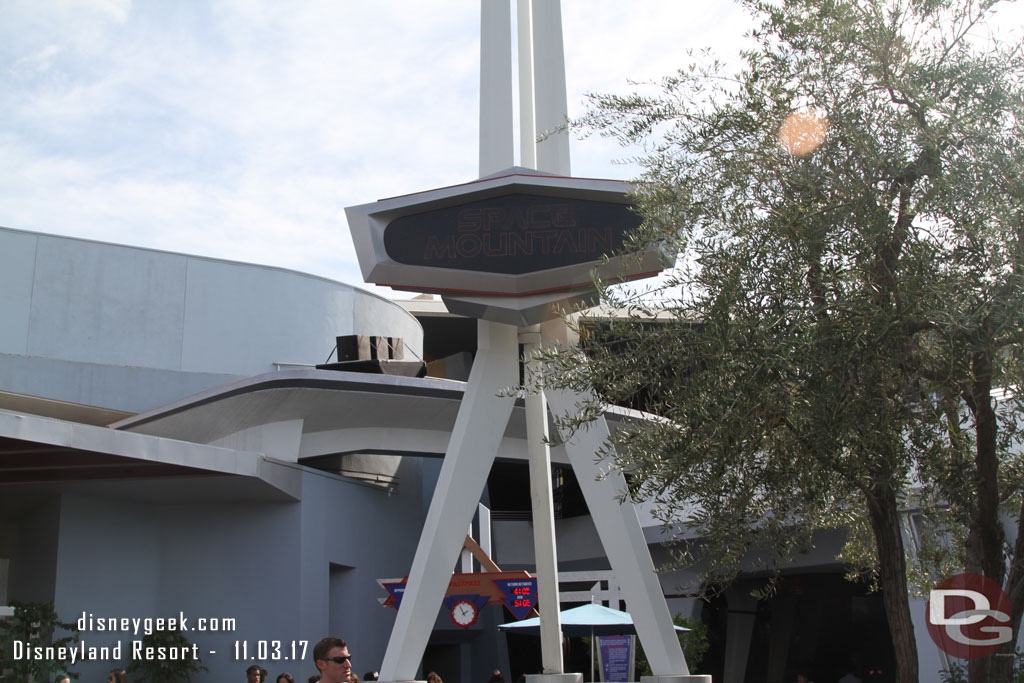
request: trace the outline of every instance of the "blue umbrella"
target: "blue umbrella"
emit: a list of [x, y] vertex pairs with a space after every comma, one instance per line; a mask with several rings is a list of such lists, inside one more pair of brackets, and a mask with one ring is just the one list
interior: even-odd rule
[[[635, 635], [636, 632], [632, 617], [629, 613], [609, 608], [602, 605], [592, 603], [565, 610], [560, 612], [560, 621], [563, 635], [573, 637], [591, 637], [591, 680], [594, 680], [593, 662], [594, 636], [623, 635]], [[498, 628], [505, 631], [540, 636], [540, 621], [539, 617], [501, 624]], [[686, 632], [692, 629], [674, 625], [676, 632]]]
[[[586, 604], [581, 606], [561, 611], [560, 618], [563, 635], [575, 637], [592, 637], [596, 635], [635, 635], [636, 632], [632, 617], [629, 613], [613, 609], [597, 604]], [[498, 625], [499, 629], [516, 633], [539, 635], [540, 623], [539, 617]], [[675, 626], [676, 631], [684, 632], [691, 630], [680, 626]]]

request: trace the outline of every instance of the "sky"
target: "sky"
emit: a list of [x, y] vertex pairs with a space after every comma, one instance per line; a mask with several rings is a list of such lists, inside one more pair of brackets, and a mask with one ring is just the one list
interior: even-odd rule
[[[0, 226], [288, 268], [362, 286], [344, 212], [345, 207], [478, 178], [479, 0], [296, 1], [258, 0], [0, 0]], [[749, 23], [743, 11], [729, 2], [701, 3], [672, 0], [562, 0], [569, 115], [583, 113], [586, 92], [629, 92], [629, 80], [655, 80], [690, 62], [687, 51], [710, 46], [724, 54], [736, 52]], [[608, 139], [590, 138], [570, 143], [574, 176], [631, 179], [637, 169], [613, 163], [627, 154]], [[368, 286], [384, 296], [407, 296]]]
[[[293, 0], [0, 0], [0, 226], [282, 267], [362, 286], [343, 208], [478, 178], [479, 0]], [[752, 22], [732, 1], [698, 2], [687, 0], [562, 0], [569, 114], [574, 117], [586, 110], [585, 93], [627, 93], [633, 81], [656, 80], [691, 62], [688, 52], [709, 48], [729, 62], [736, 57]], [[571, 142], [572, 169], [575, 176], [631, 179], [638, 169], [613, 162], [630, 154], [609, 140], [592, 137]], [[1024, 2], [1016, 2], [1009, 25], [1024, 26]], [[385, 296], [409, 296], [369, 286]]]

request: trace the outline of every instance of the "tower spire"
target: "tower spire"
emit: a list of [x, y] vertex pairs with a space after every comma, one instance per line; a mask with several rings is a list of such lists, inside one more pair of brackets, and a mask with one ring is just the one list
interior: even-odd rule
[[[568, 134], [559, 130], [564, 125], [568, 114], [560, 0], [517, 0], [516, 23], [518, 38], [518, 82], [514, 84], [512, 62], [512, 16], [510, 0], [481, 0], [480, 140], [479, 147], [481, 178], [515, 165], [514, 150], [513, 89], [518, 84], [519, 100], [520, 165], [563, 176], [571, 176]], [[541, 142], [537, 142], [538, 134], [546, 136]]]

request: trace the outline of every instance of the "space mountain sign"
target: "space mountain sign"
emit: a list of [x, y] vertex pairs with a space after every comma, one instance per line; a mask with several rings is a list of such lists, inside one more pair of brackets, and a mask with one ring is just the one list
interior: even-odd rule
[[403, 264], [510, 274], [519, 274], [596, 261], [604, 255], [620, 251], [627, 231], [639, 227], [640, 219], [627, 205], [608, 202], [518, 194], [510, 194], [397, 218], [384, 228], [384, 244], [388, 256]]
[[[390, 199], [345, 209], [365, 281], [412, 291], [518, 297], [590, 286], [592, 269], [605, 257], [620, 252], [629, 233], [640, 225], [640, 216], [632, 210], [628, 197], [629, 184], [619, 181], [559, 177], [525, 169], [516, 168], [470, 183]], [[629, 259], [614, 258], [601, 265], [608, 277], [627, 278], [648, 276], [662, 268], [658, 253], [645, 253]]]

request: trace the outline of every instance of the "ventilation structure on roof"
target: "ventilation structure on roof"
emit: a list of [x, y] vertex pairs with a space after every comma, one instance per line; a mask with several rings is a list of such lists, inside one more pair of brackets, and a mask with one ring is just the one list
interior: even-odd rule
[[426, 364], [421, 360], [404, 361], [405, 346], [402, 338], [364, 335], [345, 335], [336, 337], [337, 362], [316, 365], [317, 369], [392, 375], [410, 377], [424, 377], [426, 373]]

